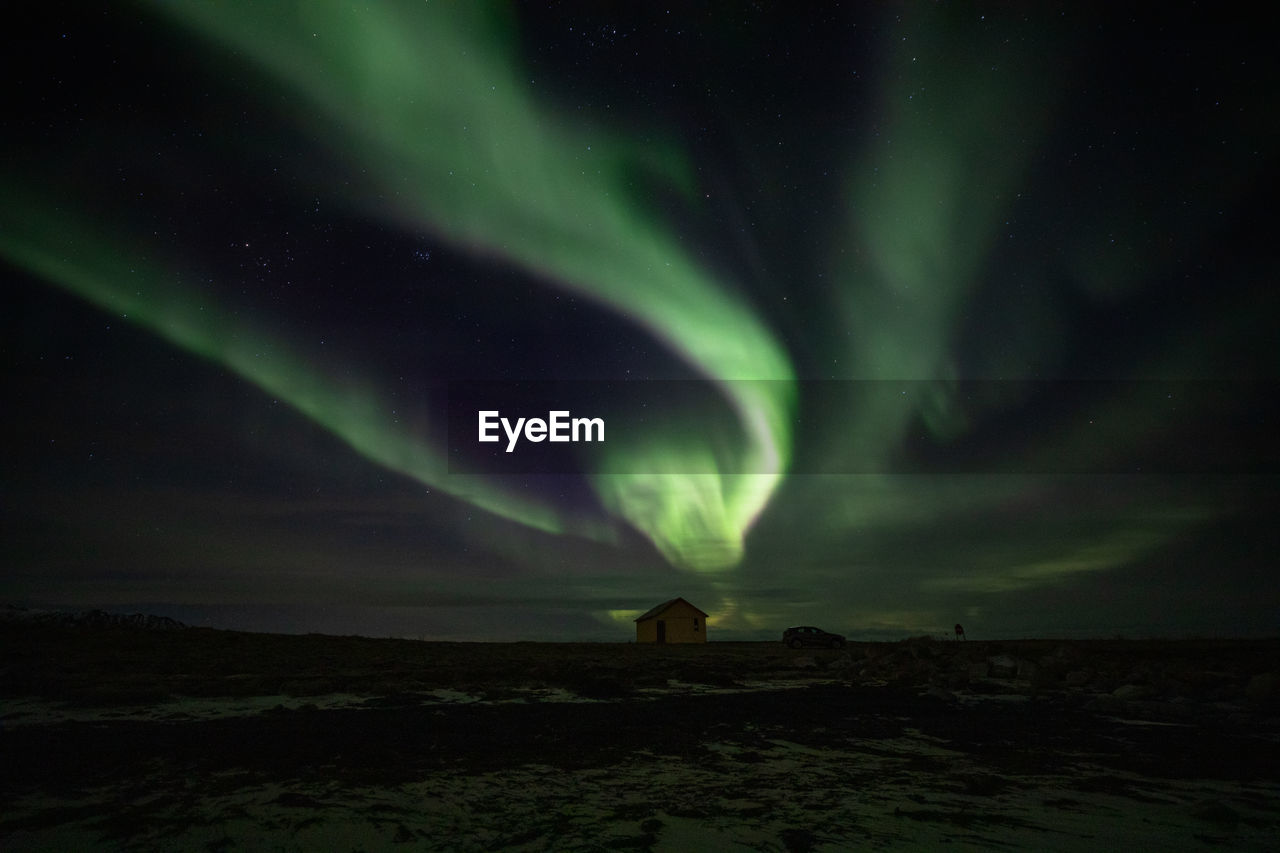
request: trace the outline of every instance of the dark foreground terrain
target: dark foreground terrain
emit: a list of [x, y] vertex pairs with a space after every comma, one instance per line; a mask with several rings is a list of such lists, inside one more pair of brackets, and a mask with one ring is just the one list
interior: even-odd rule
[[727, 643], [693, 647], [642, 647], [631, 644], [462, 644], [186, 630], [94, 629], [0, 624], [0, 850], [748, 850], [951, 849], [1272, 849], [1280, 830], [1280, 641], [901, 642], [852, 645], [841, 651], [785, 649], [781, 644]]

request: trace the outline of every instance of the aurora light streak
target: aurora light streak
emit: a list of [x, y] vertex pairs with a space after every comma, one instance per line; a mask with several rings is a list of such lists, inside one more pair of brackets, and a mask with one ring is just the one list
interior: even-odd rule
[[[202, 4], [157, 4], [158, 9], [240, 49], [314, 106], [306, 120], [322, 122], [319, 132], [380, 178], [381, 190], [399, 197], [398, 219], [529, 266], [551, 281], [602, 301], [657, 334], [709, 380], [790, 378], [788, 358], [756, 317], [696, 266], [670, 237], [635, 210], [625, 178], [638, 149], [564, 125], [533, 103], [500, 42], [487, 40], [498, 24], [493, 10], [471, 5], [472, 17], [426, 4], [357, 10], [344, 3], [246, 4], [235, 13]], [[794, 396], [784, 381], [751, 385], [722, 383], [750, 441], [745, 459], [718, 461], [710, 450], [694, 451], [714, 462], [698, 474], [610, 475], [592, 478], [605, 506], [642, 530], [671, 561], [691, 568], [720, 569], [738, 562], [743, 534], [759, 515], [787, 465], [790, 437], [787, 423]], [[112, 310], [132, 307], [134, 318], [182, 346], [219, 361], [326, 424], [369, 458], [521, 522], [553, 531], [553, 510], [498, 498], [492, 486], [443, 486], [441, 461], [419, 443], [389, 440], [372, 407], [325, 394], [313, 376], [302, 393], [289, 391], [306, 372], [296, 363], [264, 367], [212, 342], [227, 337], [226, 322], [164, 312], [154, 318], [122, 294], [123, 269], [93, 273], [53, 263], [10, 235], [7, 251], [33, 269]], [[112, 256], [101, 242], [86, 266], [102, 267]], [[95, 241], [96, 234], [71, 227], [73, 240]], [[373, 193], [352, 203], [378, 207]], [[39, 221], [39, 202], [23, 208]]]
[[373, 461], [420, 482], [441, 489], [501, 516], [551, 533], [574, 533], [608, 540], [608, 526], [582, 518], [567, 518], [553, 507], [537, 504], [478, 477], [448, 476], [446, 459], [430, 445], [395, 425], [386, 414], [391, 408], [366, 382], [359, 387], [331, 379], [279, 339], [238, 320], [220, 308], [214, 298], [181, 284], [182, 276], [137, 252], [121, 249], [128, 241], [103, 239], [95, 226], [47, 210], [45, 199], [21, 195], [16, 181], [8, 181], [0, 246], [12, 261], [80, 296], [104, 310], [142, 326], [171, 343], [225, 367], [269, 393], [283, 399]]
[[[656, 334], [710, 380], [788, 380], [792, 374], [786, 354], [752, 313], [690, 259], [671, 236], [636, 209], [627, 177], [642, 166], [641, 146], [575, 127], [534, 102], [499, 33], [503, 23], [495, 8], [473, 3], [466, 10], [428, 4], [357, 9], [341, 2], [245, 7], [236, 14], [201, 4], [158, 4], [158, 8], [243, 52], [313, 105], [322, 136], [377, 176], [383, 196], [395, 195], [401, 220], [528, 266], [553, 283], [598, 299]], [[754, 385], [722, 383], [750, 441], [746, 459], [718, 461], [697, 475], [636, 476], [617, 474], [592, 478], [605, 506], [642, 530], [670, 560], [692, 568], [716, 569], [733, 565], [741, 555], [741, 537], [762, 511], [786, 467], [791, 439], [788, 422], [795, 394], [783, 381]], [[669, 176], [687, 173], [676, 152], [668, 150], [659, 166]], [[382, 204], [372, 197], [355, 202], [374, 209]]]

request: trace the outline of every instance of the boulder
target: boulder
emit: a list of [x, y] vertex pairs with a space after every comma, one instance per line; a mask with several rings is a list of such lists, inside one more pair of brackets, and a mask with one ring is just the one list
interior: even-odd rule
[[1240, 822], [1240, 814], [1233, 809], [1217, 800], [1209, 800], [1196, 803], [1188, 810], [1192, 817], [1226, 827], [1234, 827]]
[[851, 671], [857, 667], [851, 657], [845, 656], [838, 658], [830, 663], [828, 668], [833, 672], [842, 673], [846, 673]]
[[1070, 672], [1065, 676], [1064, 681], [1065, 685], [1069, 687], [1080, 688], [1088, 684], [1092, 678], [1092, 674], [1086, 670], [1075, 670]]
[[1150, 688], [1144, 685], [1130, 684], [1125, 684], [1112, 691], [1111, 695], [1118, 700], [1131, 701], [1144, 699], [1150, 696], [1152, 692]]
[[1126, 709], [1126, 703], [1112, 695], [1104, 694], [1093, 698], [1084, 705], [1085, 710], [1099, 714], [1116, 714], [1123, 713]]
[[1080, 660], [1081, 654], [1078, 648], [1069, 644], [1060, 644], [1054, 651], [1053, 656], [1059, 662], [1064, 664]]
[[1011, 656], [1002, 654], [988, 657], [987, 662], [989, 666], [989, 673], [991, 677], [1000, 678], [1012, 678], [1016, 676], [1018, 672], [1018, 661]]
[[955, 696], [951, 691], [936, 685], [932, 685], [926, 690], [924, 695], [937, 699], [950, 702], [955, 700]]
[[1261, 703], [1275, 700], [1280, 693], [1280, 676], [1273, 672], [1259, 674], [1252, 677], [1245, 688], [1245, 697], [1251, 701]]
[[1051, 668], [1039, 667], [1029, 675], [1029, 680], [1033, 688], [1038, 689], [1058, 689], [1060, 680], [1058, 674]]

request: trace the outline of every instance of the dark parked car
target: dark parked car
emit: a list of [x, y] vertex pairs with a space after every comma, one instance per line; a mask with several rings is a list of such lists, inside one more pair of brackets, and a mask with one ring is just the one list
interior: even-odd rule
[[827, 632], [813, 626], [794, 626], [786, 629], [783, 634], [783, 642], [792, 648], [800, 648], [806, 646], [823, 646], [835, 649], [843, 648], [846, 638], [841, 635]]

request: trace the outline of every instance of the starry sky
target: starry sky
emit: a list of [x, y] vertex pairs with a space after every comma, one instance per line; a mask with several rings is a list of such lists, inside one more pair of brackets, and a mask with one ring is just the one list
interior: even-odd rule
[[[960, 621], [969, 637], [1273, 635], [1280, 629], [1277, 321], [1275, 60], [1260, 26], [1207, 9], [1175, 12], [1067, 4], [829, 4], [801, 13], [780, 4], [174, 3], [48, 4], [5, 28], [6, 106], [0, 165], [0, 274], [3, 278], [3, 602], [144, 611], [214, 627], [471, 640], [630, 640], [638, 613], [679, 594], [707, 611], [713, 639], [774, 639], [787, 624], [815, 624], [862, 640], [945, 634]], [[606, 442], [543, 456], [486, 452], [464, 427], [481, 398], [529, 417], [564, 408], [606, 419]]]

